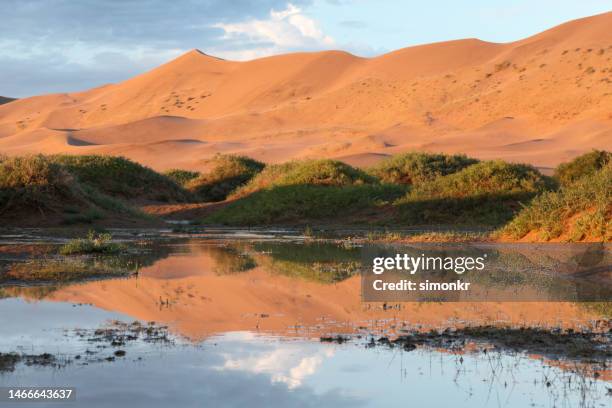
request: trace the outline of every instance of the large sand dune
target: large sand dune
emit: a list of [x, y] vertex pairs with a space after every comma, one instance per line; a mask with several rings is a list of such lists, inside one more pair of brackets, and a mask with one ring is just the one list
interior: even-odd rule
[[244, 62], [225, 61], [194, 50], [158, 68], [128, 80], [78, 93], [46, 95], [17, 100], [0, 106], [0, 153], [17, 154], [40, 152], [92, 153], [124, 155], [161, 170], [171, 167], [202, 168], [203, 160], [218, 152], [241, 153], [269, 162], [308, 157], [333, 157], [367, 165], [387, 155], [414, 149], [438, 152], [461, 152], [481, 158], [497, 158], [527, 162], [540, 166], [553, 166], [593, 148], [611, 148], [612, 136], [612, 12], [570, 22], [517, 42], [498, 44], [472, 39], [452, 41], [405, 48], [369, 60], [338, 51], [281, 55]]

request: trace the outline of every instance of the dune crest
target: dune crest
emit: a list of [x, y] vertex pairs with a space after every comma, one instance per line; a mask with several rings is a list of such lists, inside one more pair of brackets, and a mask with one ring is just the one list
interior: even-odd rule
[[[594, 148], [607, 149], [612, 143], [612, 12], [565, 23], [523, 40], [501, 44], [472, 39], [449, 41], [406, 48], [373, 58], [361, 58], [342, 51], [285, 54], [243, 62], [226, 61], [195, 49], [161, 66], [125, 81], [77, 93], [46, 95], [17, 100], [0, 105], [0, 152], [10, 154], [44, 152], [80, 154], [121, 154], [161, 170], [173, 167], [199, 168], [202, 160], [219, 152], [245, 154], [264, 161], [278, 162], [293, 158], [318, 157], [349, 158], [368, 163], [378, 157], [414, 149], [449, 153], [462, 152], [482, 159], [499, 158], [551, 167]], [[174, 141], [165, 148], [151, 148], [152, 143]], [[51, 136], [53, 132], [64, 132], [66, 139]], [[180, 143], [186, 139], [205, 143]]]

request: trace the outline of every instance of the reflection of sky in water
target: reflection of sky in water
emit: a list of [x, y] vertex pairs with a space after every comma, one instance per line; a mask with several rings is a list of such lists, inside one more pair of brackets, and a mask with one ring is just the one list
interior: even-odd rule
[[[133, 407], [270, 406], [363, 406], [470, 407], [581, 406], [580, 378], [522, 355], [512, 356], [495, 353], [458, 355], [421, 349], [409, 353], [381, 348], [366, 349], [362, 343], [334, 344], [266, 337], [247, 332], [234, 332], [210, 338], [196, 345], [181, 341], [174, 346], [139, 343], [125, 346], [127, 356], [114, 362], [93, 362], [87, 365], [73, 363], [62, 369], [20, 366], [13, 372], [0, 375], [0, 385], [73, 386], [77, 388], [77, 403], [69, 406], [100, 407], [128, 406]], [[15, 351], [21, 345], [24, 352], [50, 351], [70, 356], [91, 347], [85, 340], [66, 335], [64, 329], [97, 328], [112, 319], [132, 320], [126, 317], [85, 306], [74, 307], [69, 304], [44, 302], [32, 303], [12, 299], [0, 301], [0, 352]], [[609, 403], [604, 382], [587, 380], [585, 390], [587, 405], [604, 406]], [[101, 357], [112, 354], [114, 348], [100, 350]]]
[[[225, 334], [222, 339], [226, 345], [232, 345], [230, 353], [221, 353], [226, 362], [218, 370], [232, 370], [269, 375], [272, 382], [278, 382], [285, 383], [291, 389], [301, 386], [305, 378], [314, 374], [326, 358], [331, 358], [334, 354], [334, 349], [331, 345], [315, 344], [304, 344], [297, 353], [292, 343], [285, 341], [279, 344], [267, 343], [259, 343], [257, 336], [250, 332], [239, 332]], [[243, 347], [254, 343], [260, 347]]]
[[64, 329], [73, 329], [77, 328], [90, 329], [96, 329], [105, 321], [113, 319], [128, 321], [134, 320], [125, 315], [108, 312], [89, 306], [78, 306], [67, 303], [45, 302], [28, 302], [14, 298], [0, 300], [0, 353], [15, 350], [15, 346], [23, 346], [26, 353], [51, 352], [60, 345], [73, 345], [65, 335]]

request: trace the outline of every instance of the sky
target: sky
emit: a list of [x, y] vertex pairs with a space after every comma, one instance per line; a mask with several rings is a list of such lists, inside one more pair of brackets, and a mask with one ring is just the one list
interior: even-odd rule
[[0, 12], [3, 22], [0, 38], [0, 96], [22, 97], [47, 93], [78, 91], [126, 79], [155, 67], [195, 48], [212, 55], [233, 60], [245, 60], [287, 52], [342, 49], [361, 56], [370, 57], [411, 45], [464, 38], [475, 38], [495, 42], [506, 42], [520, 39], [573, 19], [609, 11], [612, 7], [611, 0], [432, 0], [424, 1], [402, 0], [207, 0], [0, 0]]

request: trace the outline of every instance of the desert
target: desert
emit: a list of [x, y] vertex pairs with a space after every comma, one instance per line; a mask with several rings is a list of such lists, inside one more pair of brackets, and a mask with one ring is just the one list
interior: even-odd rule
[[396, 407], [608, 407], [612, 389], [612, 13], [588, 2], [481, 4], [441, 0], [419, 5], [389, 1], [220, 2], [204, 0], [165, 2], [21, 2], [0, 3], [7, 29], [0, 47], [0, 404], [69, 404], [76, 407]]
[[45, 153], [121, 155], [160, 171], [175, 168], [205, 171], [204, 160], [217, 153], [240, 154], [268, 163], [307, 158], [335, 158], [356, 165], [375, 162], [385, 156], [413, 150], [465, 154], [481, 159], [501, 159], [545, 168], [554, 166], [594, 149], [605, 149], [612, 145], [610, 107], [612, 103], [611, 71], [612, 43], [609, 28], [612, 23], [611, 12], [566, 23], [528, 38], [503, 44], [467, 39], [405, 48], [372, 58], [361, 58], [341, 51], [283, 54], [244, 62], [226, 61], [195, 49], [157, 68], [127, 80], [76, 93], [44, 95], [20, 99], [0, 106], [0, 151], [9, 155]]

